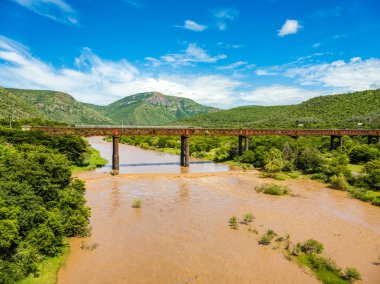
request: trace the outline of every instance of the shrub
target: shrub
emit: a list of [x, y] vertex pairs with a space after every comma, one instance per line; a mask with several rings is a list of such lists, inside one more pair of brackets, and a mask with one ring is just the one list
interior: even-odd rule
[[379, 159], [368, 162], [364, 166], [363, 172], [365, 175], [364, 180], [368, 186], [368, 187], [372, 188], [376, 190], [380, 190], [380, 159]]
[[350, 282], [351, 283], [355, 282], [357, 280], [361, 280], [361, 275], [356, 269], [352, 267], [349, 267], [345, 269], [345, 270], [341, 275], [342, 278]]
[[250, 164], [254, 164], [255, 160], [255, 155], [253, 151], [249, 150], [248, 150], [246, 151], [242, 154], [242, 155], [240, 159], [240, 162]]
[[238, 217], [234, 216], [230, 218], [229, 221], [229, 225], [231, 229], [238, 229], [237, 218]]
[[141, 208], [142, 201], [140, 200], [142, 199], [137, 198], [133, 200], [132, 207], [135, 208]]
[[315, 173], [319, 171], [320, 171], [323, 166], [324, 162], [324, 160], [321, 154], [317, 149], [313, 148], [307, 147], [300, 153], [295, 162], [298, 169], [305, 173]]
[[334, 152], [333, 156], [331, 159], [327, 160], [327, 162], [324, 166], [323, 172], [328, 176], [330, 177], [335, 175], [337, 176], [342, 175], [348, 179], [352, 178], [352, 174], [348, 167], [349, 160], [347, 156], [345, 154], [341, 154], [337, 152]]
[[349, 185], [346, 180], [344, 176], [342, 175], [338, 175], [340, 176], [333, 175], [335, 176], [330, 177], [330, 187], [334, 189], [344, 190], [348, 190], [349, 186]]
[[254, 214], [249, 213], [247, 215], [246, 213], [243, 217], [243, 221], [246, 223], [251, 222], [256, 218], [252, 215]]
[[282, 152], [276, 148], [272, 148], [265, 156], [265, 160], [264, 158], [265, 163], [264, 167], [264, 171], [272, 175], [274, 175], [279, 172], [284, 168], [285, 164], [285, 163]]
[[262, 235], [262, 236], [258, 242], [259, 244], [264, 245], [269, 245], [271, 242], [277, 235], [273, 230], [269, 230], [265, 233], [267, 234]]
[[313, 239], [309, 239], [300, 246], [302, 252], [307, 253], [305, 254], [310, 254], [315, 253], [313, 254], [318, 254], [322, 253], [323, 249], [323, 244], [322, 244], [317, 241]]
[[275, 184], [262, 184], [257, 186], [256, 185], [255, 189], [257, 192], [261, 192], [265, 194], [274, 195], [287, 195], [291, 193], [291, 191], [287, 186], [283, 186]]
[[354, 164], [363, 164], [376, 159], [380, 157], [380, 151], [377, 149], [368, 145], [358, 145], [351, 149], [349, 153], [350, 162]]

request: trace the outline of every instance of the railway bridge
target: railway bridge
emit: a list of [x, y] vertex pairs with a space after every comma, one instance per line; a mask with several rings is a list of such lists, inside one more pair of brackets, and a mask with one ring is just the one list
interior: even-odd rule
[[248, 150], [249, 136], [289, 136], [295, 138], [302, 136], [330, 136], [330, 150], [343, 146], [343, 136], [364, 136], [368, 137], [368, 143], [380, 143], [380, 130], [348, 129], [260, 129], [206, 128], [152, 127], [139, 127], [91, 126], [69, 127], [52, 127], [37, 126], [29, 128], [32, 130], [39, 130], [53, 135], [68, 136], [111, 136], [113, 141], [112, 170], [117, 174], [119, 170], [119, 136], [181, 136], [180, 165], [184, 167], [188, 167], [190, 162], [190, 156], [189, 145], [191, 136], [234, 136], [238, 137], [238, 152], [241, 156], [244, 150]]

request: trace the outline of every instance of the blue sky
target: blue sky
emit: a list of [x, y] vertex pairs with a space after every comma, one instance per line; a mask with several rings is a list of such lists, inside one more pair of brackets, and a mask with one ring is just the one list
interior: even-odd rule
[[380, 0], [325, 0], [311, 1], [277, 0], [161, 1], [153, 0], [0, 0], [0, 85], [5, 87], [50, 89], [68, 92], [80, 101], [105, 104], [132, 94], [148, 91], [159, 91], [166, 94], [191, 98], [204, 104], [225, 108], [241, 105], [269, 105], [298, 103], [314, 96], [368, 89], [380, 87]]

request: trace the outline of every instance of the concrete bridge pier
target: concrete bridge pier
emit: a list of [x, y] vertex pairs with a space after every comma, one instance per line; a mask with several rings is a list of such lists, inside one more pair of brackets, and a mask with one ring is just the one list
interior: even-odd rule
[[330, 141], [330, 151], [335, 149], [337, 148], [335, 144], [335, 139], [338, 139], [338, 147], [342, 148], [343, 144], [343, 137], [341, 136], [331, 136]]
[[182, 135], [181, 138], [181, 146], [180, 161], [180, 165], [183, 167], [189, 167], [190, 159], [190, 153], [189, 146], [190, 142], [190, 138], [191, 137]]
[[118, 131], [115, 131], [114, 135], [112, 137], [113, 146], [112, 161], [112, 170], [113, 174], [118, 174], [119, 172], [119, 138]]
[[369, 135], [368, 138], [368, 144], [377, 143], [379, 144], [380, 142], [380, 136], [375, 136]]
[[244, 141], [244, 151], [247, 151], [249, 148], [249, 137], [247, 136], [241, 136], [237, 137], [239, 138], [238, 155], [241, 156], [243, 153], [243, 139]]

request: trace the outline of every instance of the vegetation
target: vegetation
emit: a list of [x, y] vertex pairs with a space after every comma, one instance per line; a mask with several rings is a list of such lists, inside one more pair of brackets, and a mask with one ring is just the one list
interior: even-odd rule
[[309, 267], [312, 270], [319, 280], [326, 284], [336, 284], [334, 283], [343, 284], [352, 283], [357, 280], [361, 279], [360, 273], [354, 268], [350, 267], [343, 272], [332, 259], [326, 258], [320, 255], [323, 251], [323, 245], [314, 239], [310, 239], [302, 244], [298, 243], [293, 249], [292, 254], [300, 265]]
[[260, 240], [258, 242], [259, 244], [264, 245], [269, 245], [272, 241], [277, 235], [273, 230], [268, 230], [265, 234], [261, 236]]
[[100, 153], [98, 150], [89, 147], [83, 155], [84, 157], [82, 164], [78, 168], [78, 166], [73, 167], [74, 172], [75, 171], [85, 171], [92, 170], [98, 167], [101, 167], [107, 164], [108, 162], [105, 158], [101, 157]]
[[142, 204], [142, 202], [140, 198], [137, 198], [133, 200], [132, 207], [135, 208], [141, 208]]
[[229, 225], [231, 229], [238, 229], [238, 221], [236, 216], [234, 216], [230, 218], [229, 221]]
[[290, 189], [286, 186], [279, 185], [275, 184], [262, 184], [257, 186], [256, 185], [255, 189], [257, 192], [261, 192], [265, 194], [274, 195], [287, 195], [291, 193]]
[[85, 189], [84, 184], [81, 180], [71, 178], [71, 165], [80, 165], [83, 161], [83, 155], [86, 150], [86, 143], [78, 137], [54, 137], [38, 132], [31, 132], [16, 130], [0, 129], [1, 138], [0, 143], [0, 283], [13, 283], [31, 275], [37, 277], [43, 264], [51, 269], [45, 269], [51, 274], [54, 269], [59, 269], [59, 256], [65, 253], [65, 237], [84, 236], [89, 232], [87, 227], [90, 210], [85, 205], [84, 193]]
[[0, 119], [7, 121], [8, 125], [11, 117], [13, 120], [40, 119], [42, 123], [51, 120], [71, 124], [102, 125], [122, 124], [127, 125], [162, 125], [180, 119], [200, 114], [204, 114], [217, 111], [218, 109], [201, 105], [189, 99], [164, 95], [156, 92], [144, 93], [129, 96], [113, 103], [107, 106], [100, 106], [78, 102], [71, 96], [62, 92], [38, 90], [5, 89], [0, 87]]
[[380, 128], [380, 89], [345, 94], [324, 96], [316, 97], [297, 105], [279, 106], [245, 106], [208, 114], [183, 119], [172, 123], [174, 125], [178, 125], [208, 127], [226, 127], [249, 128], [358, 128], [362, 127], [375, 129]]
[[243, 223], [247, 224], [247, 223], [251, 222], [256, 218], [252, 215], [254, 214], [248, 213], [244, 215], [243, 218]]

